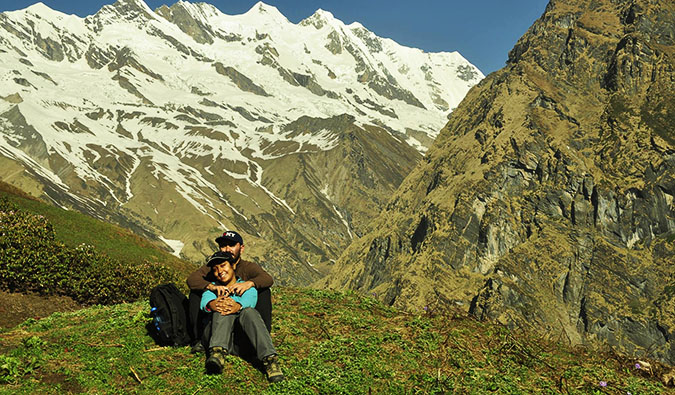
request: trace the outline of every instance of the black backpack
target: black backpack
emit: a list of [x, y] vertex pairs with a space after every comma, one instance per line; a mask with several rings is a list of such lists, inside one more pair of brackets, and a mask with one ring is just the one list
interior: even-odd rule
[[172, 283], [160, 285], [152, 289], [149, 300], [151, 308], [152, 323], [151, 330], [161, 345], [176, 346], [184, 346], [190, 343], [190, 337], [188, 331], [188, 324], [189, 320], [188, 311], [188, 300], [184, 294]]

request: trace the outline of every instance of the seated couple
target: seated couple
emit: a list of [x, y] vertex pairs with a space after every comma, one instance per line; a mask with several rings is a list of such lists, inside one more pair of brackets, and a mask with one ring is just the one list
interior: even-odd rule
[[193, 352], [204, 350], [204, 345], [208, 345], [208, 355], [205, 366], [208, 373], [221, 373], [228, 354], [239, 354], [247, 344], [235, 339], [237, 330], [244, 333], [255, 350], [256, 357], [264, 364], [267, 379], [271, 382], [283, 381], [284, 377], [278, 363], [277, 353], [270, 337], [271, 323], [271, 296], [269, 288], [274, 280], [258, 264], [240, 259], [244, 248], [243, 239], [237, 232], [229, 231], [215, 239], [221, 249], [209, 258], [207, 264], [188, 276], [187, 283], [191, 290], [189, 298], [190, 307], [191, 335], [196, 342], [192, 348]]

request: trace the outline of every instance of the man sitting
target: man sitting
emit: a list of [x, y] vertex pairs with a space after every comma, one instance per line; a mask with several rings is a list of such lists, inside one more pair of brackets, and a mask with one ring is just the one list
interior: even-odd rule
[[213, 285], [223, 288], [223, 295], [219, 297], [212, 290], [206, 290], [202, 296], [200, 306], [202, 310], [208, 313], [212, 313], [211, 326], [211, 335], [209, 341], [209, 354], [205, 366], [208, 373], [221, 373], [225, 362], [226, 355], [231, 354], [233, 349], [233, 334], [234, 324], [238, 321], [246, 335], [253, 344], [258, 358], [263, 362], [268, 381], [273, 382], [283, 381], [284, 377], [278, 364], [277, 354], [268, 331], [258, 311], [254, 309], [257, 302], [257, 290], [253, 287], [249, 287], [239, 295], [233, 290], [245, 282], [236, 278], [232, 263], [235, 259], [230, 252], [216, 252], [206, 264], [212, 268], [212, 273], [216, 280]]

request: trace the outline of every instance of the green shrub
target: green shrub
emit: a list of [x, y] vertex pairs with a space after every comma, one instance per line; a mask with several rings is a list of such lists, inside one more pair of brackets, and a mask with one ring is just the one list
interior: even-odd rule
[[162, 264], [144, 262], [132, 264], [118, 261], [96, 251], [92, 246], [84, 245], [72, 248], [56, 240], [54, 230], [45, 217], [24, 212], [3, 198], [0, 202], [0, 287], [12, 291], [32, 291], [47, 295], [52, 294], [67, 295], [84, 304], [110, 304], [133, 301], [146, 297], [153, 286], [164, 282], [177, 281], [177, 274]]
[[4, 355], [0, 354], [0, 383], [10, 383], [14, 382], [22, 375], [21, 362], [18, 358]]
[[45, 346], [45, 342], [37, 336], [31, 336], [23, 339], [21, 347], [13, 352], [12, 355], [4, 355], [0, 354], [0, 383], [17, 383], [21, 377], [34, 371], [39, 368], [42, 363], [42, 350]]

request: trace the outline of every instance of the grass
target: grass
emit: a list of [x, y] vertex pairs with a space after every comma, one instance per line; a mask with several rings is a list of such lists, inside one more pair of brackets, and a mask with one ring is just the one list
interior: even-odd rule
[[610, 355], [566, 348], [537, 336], [513, 332], [503, 327], [478, 321], [463, 314], [437, 315], [428, 311], [412, 314], [399, 312], [371, 298], [352, 293], [290, 288], [274, 288], [273, 337], [286, 378], [285, 382], [269, 385], [261, 371], [240, 357], [229, 356], [223, 375], [209, 376], [204, 373], [204, 355], [191, 355], [188, 348], [157, 347], [146, 331], [148, 302], [93, 307], [70, 313], [58, 313], [41, 320], [30, 319], [17, 327], [0, 332], [0, 393], [25, 394], [31, 393], [60, 394], [65, 392], [110, 393], [144, 393], [208, 394], [214, 393], [323, 394], [367, 394], [489, 393], [512, 394], [544, 393], [595, 394], [658, 394], [667, 392], [659, 382], [644, 371], [636, 369], [633, 361]]

